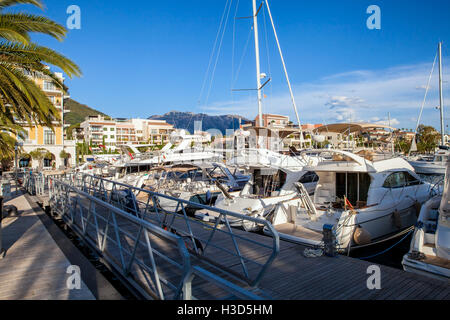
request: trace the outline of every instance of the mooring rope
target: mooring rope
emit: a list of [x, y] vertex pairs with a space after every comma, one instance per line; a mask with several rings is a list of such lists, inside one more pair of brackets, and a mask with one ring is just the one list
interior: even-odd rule
[[363, 257], [362, 257], [357, 258], [363, 260], [365, 259], [369, 259], [385, 253], [387, 252], [399, 244], [405, 239], [408, 237], [411, 232], [413, 232], [414, 229], [411, 229], [407, 234], [403, 236], [400, 240], [393, 245], [386, 249], [380, 252], [369, 256]]

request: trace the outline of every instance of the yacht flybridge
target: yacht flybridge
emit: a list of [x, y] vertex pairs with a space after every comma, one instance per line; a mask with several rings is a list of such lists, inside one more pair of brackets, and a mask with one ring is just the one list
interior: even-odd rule
[[444, 191], [442, 195], [437, 195], [429, 200], [422, 206], [418, 220], [411, 242], [410, 250], [403, 258], [402, 264], [405, 271], [422, 274], [435, 278], [442, 279], [448, 281], [450, 278], [450, 159], [447, 163], [446, 170]]
[[[271, 222], [278, 231], [281, 238], [303, 244], [317, 246], [322, 246], [323, 230], [326, 225], [332, 226], [336, 236], [338, 250], [342, 252], [353, 246], [369, 244], [397, 233], [413, 225], [416, 221], [419, 206], [430, 198], [432, 188], [430, 184], [422, 181], [409, 164], [403, 158], [395, 158], [378, 161], [371, 161], [349, 152], [334, 150], [326, 150], [333, 155], [330, 160], [321, 160], [316, 166], [303, 168], [306, 170], [315, 171], [319, 178], [313, 198], [302, 192], [302, 205], [291, 207], [286, 210], [282, 207], [276, 208], [271, 218]], [[304, 187], [297, 182], [296, 187], [301, 191]]]

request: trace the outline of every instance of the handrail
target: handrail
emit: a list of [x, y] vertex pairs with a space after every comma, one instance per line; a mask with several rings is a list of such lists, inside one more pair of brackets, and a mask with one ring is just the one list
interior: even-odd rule
[[[188, 241], [189, 252], [209, 267], [254, 287], [258, 285], [261, 279], [278, 254], [279, 250], [279, 234], [267, 220], [249, 216], [185, 200], [118, 182], [86, 174], [79, 174], [68, 177], [72, 184], [87, 193], [135, 215], [158, 225], [181, 236]], [[255, 236], [244, 231], [231, 228], [230, 221], [240, 220], [247, 221], [263, 226], [270, 236], [255, 240]], [[216, 212], [217, 218], [213, 224], [187, 216], [187, 209], [192, 209]], [[262, 252], [265, 259], [255, 259], [251, 257], [252, 249]], [[161, 206], [161, 201], [172, 202], [174, 210], [170, 210]], [[220, 261], [216, 256], [222, 255]], [[147, 201], [139, 200], [143, 198]], [[138, 200], [135, 195], [139, 196]]]
[[166, 230], [138, 216], [131, 214], [54, 177], [48, 177], [48, 187], [51, 209], [60, 215], [66, 223], [88, 243], [117, 271], [146, 297], [160, 299], [189, 299], [194, 298], [192, 294], [192, 280], [194, 276], [198, 276], [238, 298], [249, 299], [256, 299], [258, 296], [216, 275], [212, 274], [197, 266], [192, 266], [192, 260], [183, 237]]
[[[73, 187], [65, 183], [51, 177], [51, 185], [49, 191], [51, 209], [60, 215], [66, 223], [86, 241], [97, 250], [100, 255], [129, 281], [135, 284], [139, 282], [136, 276], [137, 273], [147, 274], [152, 278], [153, 290], [149, 290], [143, 284], [137, 285], [141, 288], [140, 292], [149, 298], [165, 299], [168, 291], [172, 291], [171, 299], [180, 299], [183, 292], [183, 287], [190, 272], [190, 256], [181, 237], [175, 235], [154, 225]], [[158, 271], [156, 260], [162, 257], [161, 263], [166, 263], [181, 271], [181, 278], [177, 281], [170, 281], [161, 275]], [[179, 255], [178, 259], [171, 258], [155, 249], [154, 236], [164, 240], [166, 244], [171, 243], [176, 249]], [[125, 234], [126, 230], [119, 226], [118, 221], [130, 223], [135, 226], [133, 235]], [[126, 248], [124, 240], [133, 244]], [[142, 253], [143, 247], [147, 252], [147, 256]], [[174, 254], [173, 250], [169, 250], [172, 255]], [[141, 240], [143, 233], [145, 240]], [[135, 253], [140, 250], [139, 254]]]

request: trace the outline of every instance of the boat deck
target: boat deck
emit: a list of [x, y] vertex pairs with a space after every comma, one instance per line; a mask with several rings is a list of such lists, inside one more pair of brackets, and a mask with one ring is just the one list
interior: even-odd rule
[[296, 225], [293, 223], [285, 223], [274, 226], [274, 228], [280, 233], [300, 238], [304, 238], [309, 239], [316, 241], [321, 241], [322, 239], [322, 234], [306, 228]]
[[428, 255], [425, 255], [425, 259], [421, 260], [426, 263], [427, 263], [440, 267], [448, 269], [450, 269], [450, 261], [446, 259], [440, 257]]

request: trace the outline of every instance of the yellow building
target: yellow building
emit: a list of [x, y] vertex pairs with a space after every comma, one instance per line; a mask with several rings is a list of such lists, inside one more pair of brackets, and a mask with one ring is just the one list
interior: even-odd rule
[[[40, 76], [33, 76], [33, 79], [49, 98], [60, 112], [61, 122], [55, 121], [53, 124], [53, 131], [51, 128], [39, 125], [29, 126], [24, 127], [26, 132], [24, 139], [18, 138], [18, 142], [23, 143], [23, 152], [28, 153], [38, 148], [43, 148], [49, 151], [52, 155], [51, 159], [44, 159], [44, 168], [59, 168], [62, 166], [74, 166], [76, 158], [75, 141], [64, 140], [64, 114], [70, 110], [64, 110], [64, 93], [61, 89], [56, 87], [46, 75]], [[69, 158], [65, 159], [60, 157], [62, 149], [69, 154]], [[19, 165], [23, 166], [27, 166], [27, 159], [20, 159]], [[63, 74], [58, 72], [53, 73], [62, 81], [64, 81]], [[34, 160], [29, 165], [36, 167], [40, 164]]]

